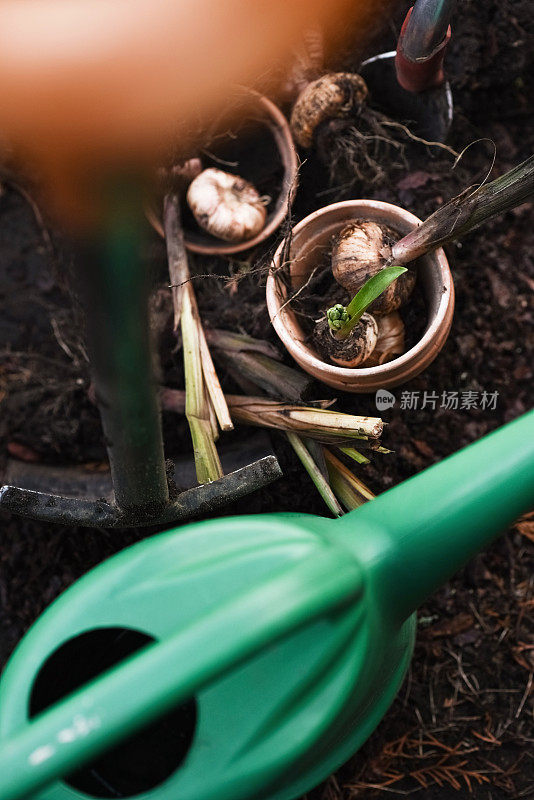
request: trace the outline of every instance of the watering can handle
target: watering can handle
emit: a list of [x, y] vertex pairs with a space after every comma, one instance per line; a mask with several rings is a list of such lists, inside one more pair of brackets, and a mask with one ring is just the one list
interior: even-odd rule
[[271, 645], [294, 630], [355, 600], [362, 591], [361, 573], [356, 561], [348, 558], [345, 550], [325, 541], [324, 546], [290, 569], [285, 570], [238, 599], [225, 604], [166, 640], [150, 645], [30, 721], [20, 732], [0, 745], [0, 797], [9, 800], [27, 797], [94, 759], [102, 752], [191, 697], [201, 689], [258, 652], [267, 644]]

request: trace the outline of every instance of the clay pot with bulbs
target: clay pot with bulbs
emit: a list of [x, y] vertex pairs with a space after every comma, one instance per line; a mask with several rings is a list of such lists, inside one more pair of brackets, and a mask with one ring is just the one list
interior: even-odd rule
[[[304, 370], [329, 386], [349, 392], [371, 392], [403, 383], [424, 370], [436, 357], [446, 340], [450, 329], [454, 307], [454, 287], [447, 260], [442, 249], [436, 249], [410, 264], [408, 269], [388, 265], [393, 244], [421, 224], [414, 215], [396, 206], [379, 201], [354, 200], [333, 204], [315, 212], [296, 225], [292, 232], [288, 280], [284, 280], [282, 265], [287, 256], [282, 245], [275, 255], [267, 284], [267, 302], [272, 324], [288, 351]], [[356, 299], [373, 277], [378, 280], [385, 267], [392, 270], [389, 285], [367, 305], [363, 303], [350, 324], [351, 298]], [[422, 332], [417, 341], [405, 344], [411, 329], [405, 330], [404, 320], [416, 293], [423, 309]], [[313, 280], [321, 279], [321, 265], [326, 278], [315, 296], [319, 298], [316, 315], [306, 312], [306, 295], [314, 296]]]
[[[332, 272], [336, 281], [352, 295], [356, 294], [368, 280], [379, 272], [391, 257], [391, 246], [398, 238], [398, 234], [388, 226], [368, 220], [363, 219], [348, 223], [334, 240], [332, 250]], [[372, 304], [372, 310], [380, 315], [386, 315], [398, 310], [408, 299], [412, 292], [416, 281], [416, 274], [413, 269], [404, 273], [386, 288]]]
[[[460, 238], [487, 221], [534, 198], [534, 155], [491, 182], [469, 187], [440, 207], [423, 222], [399, 207], [379, 201], [357, 200], [336, 203], [313, 213], [293, 228], [289, 250], [285, 242], [278, 249], [267, 285], [267, 302], [273, 326], [291, 354], [306, 371], [333, 387], [356, 392], [365, 392], [396, 385], [415, 376], [429, 365], [442, 347], [450, 330], [454, 306], [453, 282], [445, 255], [440, 246]], [[409, 343], [399, 348], [399, 316], [405, 308], [414, 306], [418, 289], [424, 299], [423, 311], [419, 310], [405, 330], [412, 336], [422, 319], [426, 317], [426, 327]], [[319, 298], [321, 315], [310, 330], [312, 302]], [[319, 292], [314, 284], [319, 269], [319, 278], [326, 275], [330, 284]], [[347, 297], [335, 295], [347, 290], [358, 293], [347, 303]], [[377, 332], [371, 321], [364, 319], [364, 311], [376, 316]], [[284, 266], [290, 263], [289, 281], [284, 281]], [[308, 300], [307, 310], [298, 307], [304, 297]], [[405, 351], [393, 358], [400, 349]]]
[[[160, 170], [161, 194], [170, 190], [177, 191], [182, 198], [182, 217], [185, 245], [190, 251], [208, 255], [231, 255], [254, 247], [273, 233], [283, 221], [295, 193], [298, 170], [297, 157], [288, 123], [284, 115], [272, 101], [252, 90], [237, 86], [235, 104], [218, 120], [208, 125], [208, 130], [197, 139], [202, 143], [193, 157]], [[159, 200], [154, 200], [147, 210], [147, 216], [156, 230], [163, 235]]]

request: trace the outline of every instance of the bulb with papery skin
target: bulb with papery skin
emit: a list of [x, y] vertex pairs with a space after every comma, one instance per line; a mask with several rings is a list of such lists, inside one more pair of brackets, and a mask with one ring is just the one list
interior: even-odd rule
[[382, 315], [377, 318], [378, 330], [378, 337], [376, 345], [372, 353], [366, 360], [363, 366], [368, 367], [378, 366], [384, 364], [401, 355], [405, 352], [405, 345], [404, 324], [401, 317], [398, 312], [393, 312], [389, 314]]
[[230, 242], [241, 242], [253, 238], [264, 228], [267, 214], [264, 200], [252, 184], [239, 176], [214, 168], [208, 168], [202, 172], [192, 181], [187, 192], [187, 201], [199, 226], [215, 237]]
[[[390, 229], [372, 221], [356, 220], [345, 227], [335, 239], [332, 250], [332, 270], [335, 280], [353, 295], [373, 276], [386, 266], [391, 256], [391, 245], [399, 237]], [[398, 309], [410, 296], [416, 281], [416, 273], [412, 270], [408, 270], [389, 286], [369, 308], [375, 314], [387, 314]]]
[[336, 342], [337, 348], [331, 352], [330, 357], [333, 363], [346, 368], [354, 368], [364, 363], [372, 353], [376, 345], [378, 336], [378, 328], [377, 323], [373, 316], [369, 314], [363, 314], [359, 322], [351, 332], [347, 338]]
[[[353, 329], [341, 339], [336, 334], [336, 330], [331, 327], [332, 320], [330, 315], [321, 319], [316, 326], [313, 335], [313, 343], [324, 360], [346, 368], [354, 368], [364, 363], [372, 353], [376, 345], [378, 334], [377, 322], [372, 315], [364, 313]], [[333, 312], [336, 306], [329, 310]]]

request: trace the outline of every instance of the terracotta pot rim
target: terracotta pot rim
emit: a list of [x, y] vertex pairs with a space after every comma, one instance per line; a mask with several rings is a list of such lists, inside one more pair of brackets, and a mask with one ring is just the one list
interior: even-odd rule
[[[289, 353], [304, 367], [303, 361], [316, 371], [335, 380], [351, 383], [356, 387], [359, 378], [376, 379], [377, 388], [385, 385], [381, 378], [389, 378], [392, 372], [426, 356], [437, 355], [450, 329], [454, 305], [454, 287], [447, 259], [443, 249], [439, 248], [432, 253], [432, 257], [436, 259], [442, 274], [444, 290], [436, 313], [418, 342], [400, 356], [384, 364], [372, 367], [351, 368], [336, 366], [326, 362], [290, 334], [280, 314], [280, 303], [278, 298], [276, 273], [272, 268], [268, 277], [266, 290], [268, 310], [272, 324]], [[327, 217], [337, 210], [345, 210], [349, 212], [361, 209], [363, 214], [366, 208], [372, 207], [387, 214], [402, 212], [405, 221], [417, 226], [422, 221], [413, 214], [399, 206], [382, 201], [360, 199], [334, 203], [317, 210], [300, 221], [293, 229], [293, 234], [298, 234], [314, 220], [323, 216]], [[283, 242], [273, 257], [274, 264], [279, 259], [283, 246]], [[440, 345], [435, 345], [438, 334], [444, 332], [446, 332]], [[356, 215], [348, 213], [347, 222]], [[285, 314], [291, 313], [287, 308]]]
[[[280, 226], [287, 214], [288, 204], [292, 204], [294, 194], [297, 186], [298, 172], [298, 158], [288, 121], [278, 106], [266, 96], [251, 88], [238, 85], [238, 89], [257, 98], [259, 104], [266, 113], [266, 123], [270, 128], [279, 152], [284, 171], [281, 189], [276, 202], [276, 206], [267, 223], [257, 235], [247, 241], [236, 243], [229, 243], [222, 240], [204, 244], [188, 239], [187, 232], [183, 232], [186, 247], [189, 251], [206, 255], [229, 255], [245, 251], [254, 247], [266, 239]], [[152, 207], [146, 209], [146, 215], [150, 223], [159, 235], [164, 239], [164, 233], [161, 218]]]

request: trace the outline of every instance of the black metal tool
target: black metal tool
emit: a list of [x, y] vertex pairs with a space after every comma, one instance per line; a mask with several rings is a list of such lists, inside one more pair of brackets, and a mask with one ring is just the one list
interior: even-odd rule
[[365, 80], [375, 104], [391, 116], [404, 122], [414, 134], [428, 141], [444, 142], [453, 120], [453, 102], [450, 86], [444, 75], [443, 64], [446, 49], [451, 37], [450, 21], [457, 0], [417, 0], [406, 16], [399, 38], [396, 51], [385, 52], [368, 59], [361, 64], [359, 72]]
[[[168, 473], [175, 469], [165, 461], [158, 397], [158, 387], [153, 368], [148, 316], [148, 277], [139, 257], [139, 232], [142, 228], [141, 216], [130, 193], [113, 197], [108, 227], [90, 242], [79, 247], [76, 267], [80, 297], [86, 313], [88, 346], [96, 398], [101, 417], [109, 460], [112, 492], [100, 498], [85, 492], [82, 483], [78, 483], [77, 496], [51, 493], [45, 467], [40, 491], [25, 485], [4, 485], [0, 491], [0, 509], [37, 519], [84, 526], [110, 527], [131, 527], [182, 521], [210, 511], [264, 486], [280, 476], [281, 471], [275, 455], [271, 452], [211, 483], [195, 487], [174, 496], [169, 490]], [[35, 473], [30, 484], [35, 487]]]

